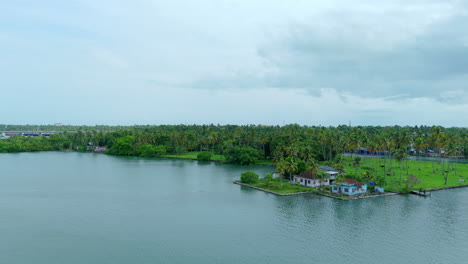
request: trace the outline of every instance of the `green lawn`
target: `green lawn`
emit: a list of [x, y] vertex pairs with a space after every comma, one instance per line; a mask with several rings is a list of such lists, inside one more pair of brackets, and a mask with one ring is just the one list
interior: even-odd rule
[[[427, 161], [418, 161], [408, 160], [408, 171], [406, 168], [406, 160], [402, 164], [401, 172], [402, 178], [402, 183], [400, 186], [400, 165], [397, 161], [393, 160], [391, 166], [388, 158], [385, 163], [387, 168], [386, 175], [386, 190], [400, 192], [404, 189], [404, 181], [408, 175], [413, 175], [419, 178], [422, 182], [411, 188], [415, 190], [423, 189], [423, 190], [440, 188], [464, 185], [468, 185], [468, 164], [456, 164], [456, 170], [450, 170], [448, 178], [447, 185], [444, 184], [444, 178], [441, 171], [440, 163], [436, 163]], [[303, 191], [311, 191], [309, 187], [304, 187], [291, 185], [285, 180], [282, 186], [277, 178], [267, 186], [261, 179], [255, 186], [261, 188], [267, 189], [279, 193], [291, 193]], [[364, 172], [368, 170], [371, 174], [384, 176], [384, 168], [380, 166], [384, 164], [384, 158], [362, 158], [362, 162], [357, 172], [359, 176]], [[188, 152], [184, 154], [174, 155], [164, 155], [162, 157], [178, 159], [188, 159], [197, 160], [197, 155], [202, 152]], [[355, 169], [352, 165], [352, 161], [351, 157], [345, 157], [345, 169], [348, 174], [355, 175]], [[226, 157], [214, 154], [210, 160], [224, 162]], [[257, 161], [257, 165], [274, 165], [273, 161], [267, 160]], [[459, 182], [460, 178], [467, 182]]]
[[[202, 152], [187, 152], [187, 153], [175, 155], [164, 155], [162, 156], [168, 158], [181, 159], [188, 159], [197, 160], [197, 156]], [[225, 161], [225, 157], [222, 155], [213, 154], [211, 158], [212, 161]]]
[[261, 178], [258, 182], [254, 184], [249, 184], [255, 187], [260, 188], [274, 192], [282, 194], [286, 194], [302, 192], [315, 192], [315, 189], [309, 187], [305, 187], [297, 185], [294, 185], [290, 184], [288, 180], [283, 180], [282, 184], [280, 180], [276, 178], [269, 182], [265, 181], [265, 179]]
[[[431, 189], [448, 187], [464, 185], [468, 185], [468, 164], [456, 163], [456, 170], [451, 169], [448, 174], [448, 178], [447, 185], [444, 184], [444, 178], [442, 174], [440, 163], [437, 162], [408, 160], [408, 170], [406, 166], [406, 161], [403, 161], [400, 169], [400, 165], [396, 160], [392, 160], [392, 165], [390, 165], [390, 161], [388, 158], [385, 163], [383, 158], [362, 158], [362, 163], [358, 171], [358, 175], [360, 175], [367, 170], [371, 172], [371, 174], [376, 175], [386, 176], [386, 189], [390, 191], [401, 191], [404, 186], [400, 184], [400, 171], [402, 176], [402, 183], [406, 179], [408, 175], [413, 175], [419, 178], [421, 182], [413, 187], [412, 190], [427, 189]], [[345, 157], [345, 169], [348, 174], [355, 174], [355, 169], [352, 165], [351, 157]], [[384, 174], [384, 163], [387, 170], [385, 175]], [[467, 182], [459, 182], [460, 178]], [[445, 164], [445, 168], [447, 168], [447, 164]]]

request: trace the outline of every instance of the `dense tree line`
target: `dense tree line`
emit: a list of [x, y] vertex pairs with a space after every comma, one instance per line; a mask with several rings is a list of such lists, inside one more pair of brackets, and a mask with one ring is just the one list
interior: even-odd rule
[[[69, 128], [61, 133], [46, 137], [30, 138], [16, 137], [0, 140], [0, 152], [12, 152], [50, 150], [72, 150], [86, 151], [89, 146], [104, 146], [109, 149], [108, 153], [118, 155], [134, 155], [157, 156], [165, 153], [172, 154], [181, 154], [192, 151], [206, 151], [215, 154], [227, 155], [227, 159], [232, 162], [248, 164], [258, 159], [271, 160], [275, 162], [279, 162], [289, 157], [306, 162], [312, 159], [322, 161], [333, 161], [338, 153], [346, 153], [357, 154], [363, 150], [387, 155], [400, 160], [410, 153], [420, 156], [428, 154], [442, 156], [464, 157], [467, 149], [468, 129], [460, 128], [445, 128], [437, 126], [430, 127], [426, 126], [405, 127], [395, 126], [390, 127], [368, 126], [351, 127], [342, 125], [337, 127], [303, 126], [293, 124], [285, 126], [248, 125], [244, 126], [230, 125], [176, 125], [116, 127], [110, 126], [72, 127], [60, 126], [59, 128]], [[8, 125], [6, 128], [17, 131], [26, 131], [32, 126], [18, 126]], [[51, 130], [56, 126], [40, 126], [43, 131]]]
[[[198, 157], [202, 160], [209, 160], [213, 154], [225, 156], [226, 162], [246, 165], [255, 163], [259, 160], [273, 161], [282, 178], [290, 178], [295, 174], [307, 171], [314, 173], [319, 179], [321, 175], [318, 169], [318, 162], [324, 162], [342, 171], [348, 166], [347, 175], [363, 181], [375, 181], [384, 185], [389, 175], [394, 182], [397, 178], [400, 186], [415, 184], [418, 179], [408, 173], [407, 159], [410, 154], [417, 157], [432, 156], [432, 174], [438, 177], [442, 176], [446, 185], [449, 174], [457, 175], [457, 160], [465, 157], [468, 146], [468, 128], [445, 128], [438, 126], [392, 127], [368, 126], [349, 127], [344, 125], [336, 127], [303, 126], [294, 124], [285, 126], [241, 125], [172, 125], [150, 126], [101, 126], [83, 127], [60, 126], [60, 132], [46, 137], [30, 137], [16, 136], [0, 139], [0, 153], [42, 151], [92, 151], [97, 147], [105, 147], [107, 154], [129, 156], [156, 157], [166, 154], [184, 154], [188, 152], [200, 152]], [[32, 126], [8, 126], [9, 131], [31, 131]], [[33, 126], [40, 129], [34, 131], [52, 131], [55, 126]], [[368, 154], [379, 155], [380, 159], [370, 158]], [[445, 162], [447, 157], [451, 157], [451, 162]], [[362, 167], [365, 171], [358, 174]], [[399, 170], [399, 176], [394, 172]], [[355, 169], [349, 171], [350, 166]]]

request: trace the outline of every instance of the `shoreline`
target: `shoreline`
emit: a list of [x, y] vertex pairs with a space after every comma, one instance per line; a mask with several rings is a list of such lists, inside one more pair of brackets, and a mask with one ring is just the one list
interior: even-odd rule
[[291, 196], [295, 195], [316, 193], [315, 189], [310, 191], [304, 192], [289, 193], [285, 194], [279, 193], [265, 189], [253, 186], [248, 184], [242, 183], [238, 181], [234, 181], [233, 183], [239, 185], [262, 191], [268, 193], [273, 194], [279, 196]]
[[[305, 194], [315, 194], [331, 198], [345, 201], [352, 200], [365, 199], [383, 197], [399, 195], [414, 194], [410, 192], [408, 193], [401, 193], [388, 191], [383, 194], [373, 195], [369, 195], [347, 196], [336, 196], [326, 191], [315, 189], [311, 189], [310, 191], [302, 192], [288, 193], [284, 194], [265, 189], [254, 186], [248, 184], [242, 183], [239, 181], [234, 181], [233, 183], [238, 185], [243, 186], [261, 191], [275, 195], [280, 196], [289, 196]], [[446, 190], [453, 189], [464, 188], [468, 187], [468, 183], [467, 185], [454, 186], [432, 189], [424, 190], [428, 192]]]
[[331, 194], [329, 194], [325, 191], [322, 190], [312, 189], [310, 191], [304, 192], [289, 193], [285, 194], [279, 193], [265, 189], [254, 186], [248, 184], [242, 183], [238, 181], [235, 181], [232, 183], [242, 186], [258, 190], [275, 195], [280, 196], [289, 196], [307, 194], [315, 194], [331, 198], [345, 201], [352, 200], [364, 199], [382, 197], [389, 196], [400, 195], [400, 193], [392, 192], [387, 192], [383, 194], [375, 195], [355, 196], [343, 197], [335, 196]]
[[[82, 152], [74, 150], [53, 150], [51, 151], [34, 151], [16, 152], [12, 152], [0, 153], [1, 154], [13, 154], [26, 153], [49, 152], [53, 152], [70, 153], [74, 152], [81, 153], [87, 153], [107, 155], [111, 156], [115, 156], [117, 155], [112, 155], [101, 152], [87, 151]], [[437, 188], [423, 189], [421, 190], [429, 192], [461, 188], [468, 188], [468, 181], [466, 184], [454, 186], [441, 187]], [[183, 157], [172, 157], [162, 156], [160, 157], [154, 157], [152, 158], [179, 160], [189, 160], [203, 162], [195, 158]], [[284, 194], [278, 193], [271, 191], [266, 190], [252, 186], [247, 186], [253, 188], [254, 188], [277, 195], [282, 196], [289, 195], [291, 194]], [[254, 164], [250, 166], [265, 166], [274, 167], [274, 164]], [[322, 194], [316, 191], [307, 191], [309, 192], [295, 193], [292, 195], [307, 193], [313, 193]], [[206, 162], [226, 163], [222, 160], [211, 160]], [[123, 157], [131, 157], [140, 158], [139, 156], [120, 156]], [[419, 191], [417, 188], [413, 191]], [[345, 200], [352, 200], [350, 199], [342, 199]], [[338, 199], [340, 198], [334, 197], [332, 197]], [[405, 194], [404, 192], [400, 194]], [[372, 197], [367, 197], [370, 198]]]
[[[430, 192], [434, 191], [438, 191], [451, 189], [464, 188], [468, 187], [468, 184], [464, 185], [454, 186], [452, 186], [437, 188], [424, 190], [426, 191], [430, 191]], [[417, 190], [415, 191], [420, 191], [418, 190]]]
[[[195, 158], [175, 157], [159, 156], [161, 157], [154, 157], [157, 158], [170, 159], [185, 160], [189, 160], [203, 162], [213, 162], [229, 164], [231, 163], [226, 163], [226, 161], [222, 160], [217, 160], [201, 161]], [[276, 165], [272, 164], [265, 164], [259, 163], [261, 164], [242, 165], [238, 165], [241, 166], [270, 166], [274, 167]], [[104, 152], [103, 154], [105, 154]], [[106, 155], [108, 155], [107, 153]], [[236, 165], [235, 163], [234, 165]]]
[[323, 191], [320, 191], [316, 194], [331, 198], [347, 201], [352, 200], [366, 199], [373, 198], [384, 197], [389, 196], [402, 195], [402, 193], [392, 192], [386, 192], [382, 194], [372, 195], [364, 195], [350, 196], [340, 197], [329, 194], [327, 192]]

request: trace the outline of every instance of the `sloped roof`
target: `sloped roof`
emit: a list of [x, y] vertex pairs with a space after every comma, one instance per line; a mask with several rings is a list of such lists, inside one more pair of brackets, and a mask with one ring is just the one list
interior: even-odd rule
[[337, 170], [332, 167], [328, 166], [321, 166], [320, 165], [319, 170], [326, 172], [338, 172]]
[[342, 181], [342, 182], [346, 184], [353, 185], [355, 185], [359, 187], [363, 186], [364, 184], [354, 179], [347, 178]]
[[318, 179], [315, 174], [313, 174], [310, 172], [306, 172], [296, 175], [296, 177], [305, 178], [312, 179], [316, 180], [314, 179]]

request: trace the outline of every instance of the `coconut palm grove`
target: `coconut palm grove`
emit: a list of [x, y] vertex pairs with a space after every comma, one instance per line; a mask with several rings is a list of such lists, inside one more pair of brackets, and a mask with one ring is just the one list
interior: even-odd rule
[[314, 171], [320, 165], [330, 165], [338, 170], [346, 177], [364, 181], [373, 181], [393, 191], [407, 191], [413, 189], [429, 189], [463, 185], [468, 171], [468, 166], [464, 162], [468, 146], [468, 128], [446, 128], [439, 126], [416, 126], [412, 127], [390, 126], [386, 127], [374, 126], [355, 126], [341, 125], [336, 127], [304, 126], [294, 124], [282, 126], [246, 125], [212, 125], [113, 126], [59, 126], [1, 125], [2, 129], [0, 144], [0, 153], [44, 151], [63, 151], [102, 152], [110, 155], [198, 159], [204, 161], [218, 161], [242, 165], [261, 164], [276, 166], [276, 171], [286, 178], [308, 171]]

